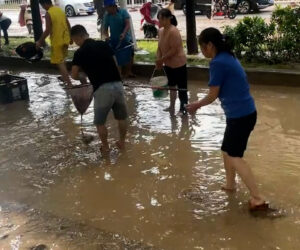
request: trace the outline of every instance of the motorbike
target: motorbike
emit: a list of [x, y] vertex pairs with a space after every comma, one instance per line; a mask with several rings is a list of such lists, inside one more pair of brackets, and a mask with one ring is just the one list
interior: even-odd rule
[[213, 17], [222, 17], [226, 18], [233, 19], [235, 18], [237, 14], [237, 10], [232, 7], [232, 2], [228, 3], [230, 2], [227, 0], [214, 0], [213, 2], [211, 11], [207, 11], [206, 16], [210, 19]]
[[22, 4], [21, 6], [20, 4], [21, 11], [20, 9], [19, 18], [19, 23], [21, 27], [26, 26], [29, 34], [32, 34], [33, 28], [32, 14], [30, 6], [26, 4]]
[[157, 19], [157, 15], [160, 10], [162, 7], [161, 6], [156, 4], [152, 4], [151, 2], [148, 2], [144, 4], [140, 10], [140, 12], [143, 18], [142, 17], [141, 24], [141, 28], [144, 32], [144, 37], [149, 39], [150, 38], [156, 38], [158, 35], [158, 31], [159, 23]]

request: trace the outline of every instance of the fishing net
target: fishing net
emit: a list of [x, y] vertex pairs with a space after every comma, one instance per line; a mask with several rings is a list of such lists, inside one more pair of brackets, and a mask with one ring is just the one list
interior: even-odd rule
[[92, 85], [88, 84], [83, 84], [85, 85], [72, 86], [74, 87], [67, 88], [67, 92], [71, 95], [72, 100], [75, 107], [80, 114], [81, 116], [81, 132], [84, 143], [88, 143], [92, 141], [94, 136], [90, 135], [84, 134], [83, 129], [83, 114], [85, 113], [89, 106], [93, 98], [93, 89]]
[[92, 85], [88, 84], [84, 84], [86, 85], [80, 85], [71, 87], [67, 89], [68, 93], [70, 94], [74, 105], [79, 113], [82, 115], [85, 113], [89, 106], [93, 98], [93, 89]]

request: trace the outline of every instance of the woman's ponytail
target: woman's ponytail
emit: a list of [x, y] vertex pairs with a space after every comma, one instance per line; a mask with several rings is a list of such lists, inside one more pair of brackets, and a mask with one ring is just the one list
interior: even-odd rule
[[172, 15], [171, 20], [171, 24], [175, 26], [179, 25], [178, 24], [177, 17], [176, 19], [175, 15]]
[[223, 52], [227, 52], [232, 55], [235, 56], [233, 51], [233, 47], [229, 37], [225, 35], [222, 34], [218, 29], [214, 28], [208, 28], [204, 30], [203, 30], [200, 35], [199, 38], [199, 43], [201, 47], [201, 44], [207, 44], [210, 42], [216, 47], [217, 53]]

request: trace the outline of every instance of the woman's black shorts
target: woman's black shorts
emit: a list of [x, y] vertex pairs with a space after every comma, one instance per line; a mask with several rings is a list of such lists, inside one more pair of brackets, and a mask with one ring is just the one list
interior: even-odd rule
[[257, 112], [255, 111], [249, 115], [239, 118], [227, 119], [226, 121], [227, 125], [225, 131], [222, 147], [221, 146], [222, 151], [226, 152], [229, 156], [234, 157], [243, 157], [244, 155], [244, 151], [246, 150], [249, 136], [254, 128], [257, 120]]

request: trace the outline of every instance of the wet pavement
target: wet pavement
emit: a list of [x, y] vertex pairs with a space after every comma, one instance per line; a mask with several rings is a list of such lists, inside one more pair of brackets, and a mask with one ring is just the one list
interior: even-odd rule
[[[31, 101], [0, 105], [0, 249], [23, 249], [44, 244], [53, 249], [202, 249], [297, 249], [300, 244], [300, 192], [297, 184], [300, 180], [300, 120], [297, 115], [300, 111], [300, 88], [252, 85], [252, 90], [258, 109], [258, 124], [250, 140], [246, 159], [253, 169], [262, 192], [273, 205], [285, 209], [282, 217], [263, 216], [257, 217], [249, 214], [247, 207], [248, 192], [240, 180], [237, 193], [229, 195], [221, 191], [220, 187], [224, 181], [224, 172], [220, 150], [225, 124], [225, 118], [218, 102], [201, 110], [194, 118], [171, 117], [162, 110], [168, 106], [168, 99], [154, 99], [150, 89], [136, 88], [125, 88], [130, 117], [130, 125], [126, 152], [119, 152], [114, 145], [117, 138], [117, 127], [111, 115], [108, 122], [112, 151], [108, 157], [103, 158], [99, 151], [99, 140], [95, 139], [88, 145], [83, 142], [80, 131], [80, 117], [67, 93], [59, 86], [55, 75], [29, 72], [20, 74], [28, 79]], [[206, 83], [190, 82], [189, 87], [191, 101], [206, 94]], [[98, 138], [93, 123], [93, 110], [92, 105], [84, 116], [84, 131]], [[137, 79], [129, 84], [140, 84], [146, 81]]]

